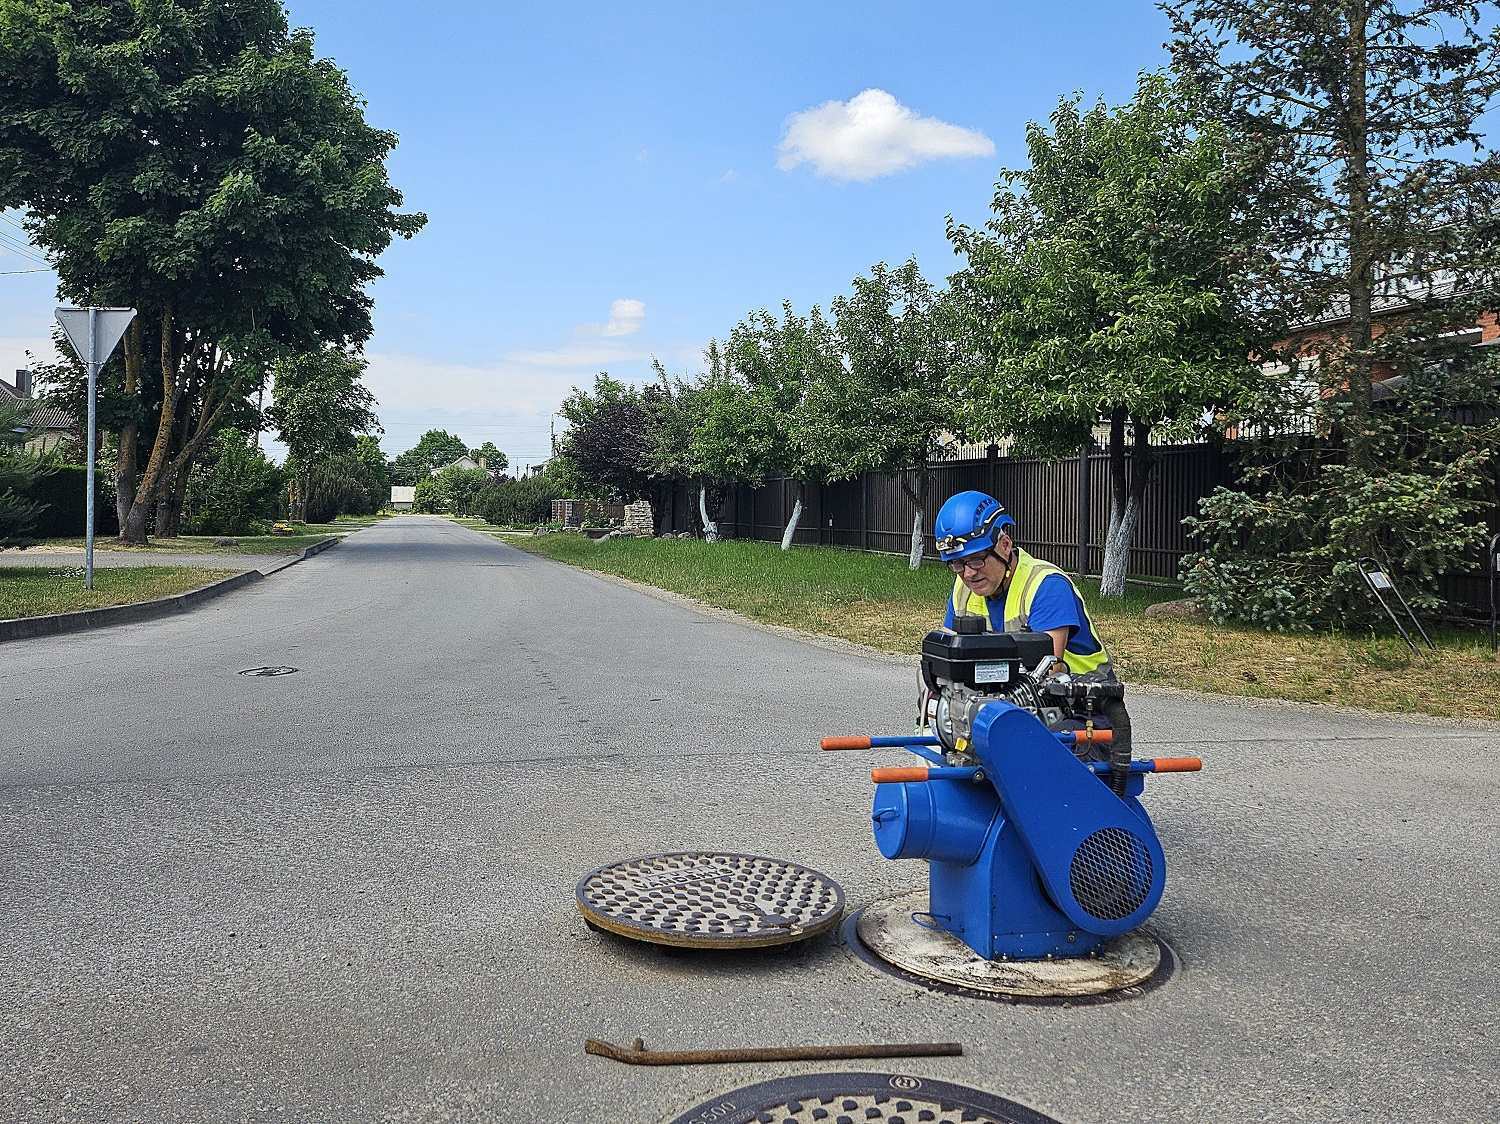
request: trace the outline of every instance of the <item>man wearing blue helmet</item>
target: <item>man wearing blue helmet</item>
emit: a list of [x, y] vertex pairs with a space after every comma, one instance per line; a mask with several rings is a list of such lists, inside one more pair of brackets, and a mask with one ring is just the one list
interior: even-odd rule
[[1054, 655], [1072, 675], [1112, 679], [1113, 673], [1108, 654], [1073, 583], [1062, 570], [1025, 552], [1016, 543], [1016, 522], [997, 500], [985, 493], [971, 490], [952, 495], [939, 510], [934, 526], [938, 554], [956, 575], [944, 623], [951, 629], [960, 616], [979, 616], [991, 631], [1044, 631], [1053, 638]]

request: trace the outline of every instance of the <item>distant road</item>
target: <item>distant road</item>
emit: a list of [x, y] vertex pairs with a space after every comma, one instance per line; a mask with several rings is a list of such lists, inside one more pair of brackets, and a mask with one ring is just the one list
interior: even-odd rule
[[[795, 1070], [792, 1066], [635, 1068], [582, 1054], [584, 1037], [678, 1048], [872, 1041], [963, 1041], [965, 1057], [881, 1066], [980, 1086], [1070, 1122], [1487, 1120], [1500, 1100], [1494, 1060], [1500, 993], [1493, 938], [1500, 927], [1496, 730], [1156, 692], [1135, 697], [1135, 725], [1148, 750], [1203, 753], [1206, 772], [1154, 780], [1146, 796], [1172, 863], [1166, 898], [1152, 925], [1184, 961], [1178, 976], [1138, 1000], [1081, 1009], [1018, 1007], [933, 995], [874, 972], [830, 942], [738, 959], [670, 958], [588, 933], [572, 905], [577, 877], [614, 858], [672, 849], [755, 851], [806, 863], [842, 881], [852, 907], [924, 882], [922, 865], [880, 860], [870, 837], [868, 764], [900, 755], [817, 754], [819, 734], [907, 730], [916, 687], [913, 667], [776, 635], [540, 559], [444, 521], [401, 516], [361, 532], [330, 551], [182, 617], [6, 645], [0, 679], [0, 1115], [11, 1120], [660, 1122], [715, 1092]], [[238, 674], [262, 665], [298, 668], [277, 678]]]

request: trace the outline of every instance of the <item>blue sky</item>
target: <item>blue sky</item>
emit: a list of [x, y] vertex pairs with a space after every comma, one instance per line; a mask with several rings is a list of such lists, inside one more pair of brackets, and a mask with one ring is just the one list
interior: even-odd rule
[[[942, 279], [955, 263], [943, 235], [945, 215], [982, 222], [999, 168], [1024, 161], [1024, 127], [1073, 90], [1119, 102], [1130, 95], [1138, 69], [1163, 64], [1167, 22], [1148, 0], [1073, 0], [1069, 3], [519, 4], [291, 0], [293, 22], [314, 28], [320, 53], [336, 59], [369, 102], [369, 120], [402, 136], [389, 168], [411, 207], [428, 213], [429, 228], [381, 259], [388, 276], [376, 285], [376, 333], [367, 348], [389, 454], [407, 448], [429, 426], [451, 429], [473, 445], [492, 439], [518, 464], [546, 457], [549, 416], [568, 389], [602, 369], [632, 381], [646, 378], [651, 354], [676, 371], [696, 370], [701, 346], [757, 306], [825, 304], [872, 262], [916, 255], [930, 278]], [[0, 367], [9, 372], [46, 339], [54, 296], [49, 274], [0, 276]], [[0, 241], [0, 271], [30, 267]]]

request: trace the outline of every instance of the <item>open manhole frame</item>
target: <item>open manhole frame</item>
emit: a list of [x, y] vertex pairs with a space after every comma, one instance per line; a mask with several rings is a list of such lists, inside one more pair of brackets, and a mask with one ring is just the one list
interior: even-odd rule
[[[751, 1124], [762, 1119], [781, 1120], [789, 1103], [816, 1101], [820, 1107], [838, 1098], [883, 1098], [891, 1103], [895, 1115], [914, 1124], [920, 1111], [937, 1103], [955, 1116], [976, 1111], [999, 1124], [1058, 1124], [1058, 1120], [1010, 1099], [952, 1082], [900, 1073], [847, 1072], [843, 1073], [810, 1073], [784, 1077], [724, 1091], [667, 1120], [662, 1124]], [[832, 1124], [840, 1110], [851, 1115], [860, 1110], [839, 1106], [828, 1111], [827, 1120]], [[862, 1111], [856, 1120], [870, 1119]], [[898, 1107], [903, 1103], [910, 1103], [910, 1109]]]
[[1126, 1002], [1141, 997], [1165, 984], [1177, 972], [1178, 960], [1171, 947], [1156, 933], [1144, 929], [1135, 931], [1155, 944], [1160, 956], [1156, 969], [1144, 980], [1115, 990], [1092, 994], [1047, 996], [1015, 994], [969, 987], [932, 978], [904, 968], [885, 959], [868, 946], [858, 933], [859, 922], [867, 907], [862, 907], [846, 917], [840, 931], [840, 943], [850, 957], [894, 978], [932, 992], [1009, 1005], [1051, 1007], [1080, 1007]]
[[[577, 883], [575, 898], [578, 909], [591, 929], [662, 948], [734, 951], [768, 948], [805, 942], [837, 929], [846, 909], [846, 899], [841, 885], [822, 872], [802, 864], [760, 855], [715, 851], [671, 851], [650, 854], [603, 864], [586, 873]], [[825, 914], [806, 924], [795, 924], [779, 929], [741, 934], [687, 933], [634, 924], [600, 910], [586, 892], [592, 880], [609, 871], [640, 864], [674, 859], [729, 860], [737, 862], [765, 863], [811, 877], [832, 892], [833, 905]], [[723, 876], [707, 873], [701, 877], [674, 883], [679, 887], [712, 881]]]

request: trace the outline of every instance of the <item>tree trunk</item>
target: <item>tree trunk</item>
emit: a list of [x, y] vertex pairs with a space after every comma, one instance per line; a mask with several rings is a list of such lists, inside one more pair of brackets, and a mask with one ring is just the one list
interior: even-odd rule
[[804, 485], [799, 480], [796, 484], [795, 500], [793, 510], [786, 526], [782, 540], [781, 548], [784, 552], [791, 547], [803, 509], [803, 501]]
[[121, 541], [134, 545], [147, 544], [146, 525], [149, 509], [154, 502], [168, 461], [168, 451], [176, 418], [178, 359], [176, 344], [176, 327], [173, 307], [169, 302], [161, 313], [161, 337], [162, 406], [156, 437], [149, 460], [126, 518], [122, 523]]
[[[134, 502], [137, 483], [137, 445], [139, 438], [138, 422], [132, 420], [122, 425], [118, 435], [118, 460], [115, 479], [118, 532], [118, 540], [124, 543], [127, 518]], [[125, 337], [125, 368], [124, 395], [127, 401], [134, 402], [139, 387], [143, 361], [142, 316], [137, 315], [130, 324]]]
[[917, 483], [915, 489], [909, 484], [905, 475], [901, 477], [902, 489], [913, 506], [913, 519], [908, 562], [910, 571], [919, 569], [924, 555], [924, 538], [926, 514], [930, 483], [929, 473], [920, 469], [912, 471]]
[[720, 537], [716, 521], [710, 515], [707, 500], [707, 485], [700, 482], [699, 497], [699, 511], [703, 527], [704, 541], [711, 543], [718, 542]]
[[1128, 549], [1138, 513], [1130, 509], [1125, 443], [1126, 410], [1118, 406], [1110, 415], [1109, 463], [1110, 488], [1110, 502], [1108, 523], [1104, 544], [1104, 556], [1101, 566], [1101, 594], [1105, 596], [1123, 596], [1124, 578], [1128, 565]]
[[[1154, 466], [1154, 459], [1149, 442], [1151, 425], [1137, 421], [1133, 422], [1133, 441], [1128, 487], [1126, 482], [1123, 436], [1124, 428], [1123, 411], [1116, 411], [1111, 423], [1111, 459], [1112, 491], [1110, 529], [1105, 546], [1105, 556], [1101, 569], [1101, 596], [1124, 597], [1131, 547], [1143, 504], [1145, 490]], [[1118, 473], [1116, 469], [1116, 451], [1118, 447]]]

